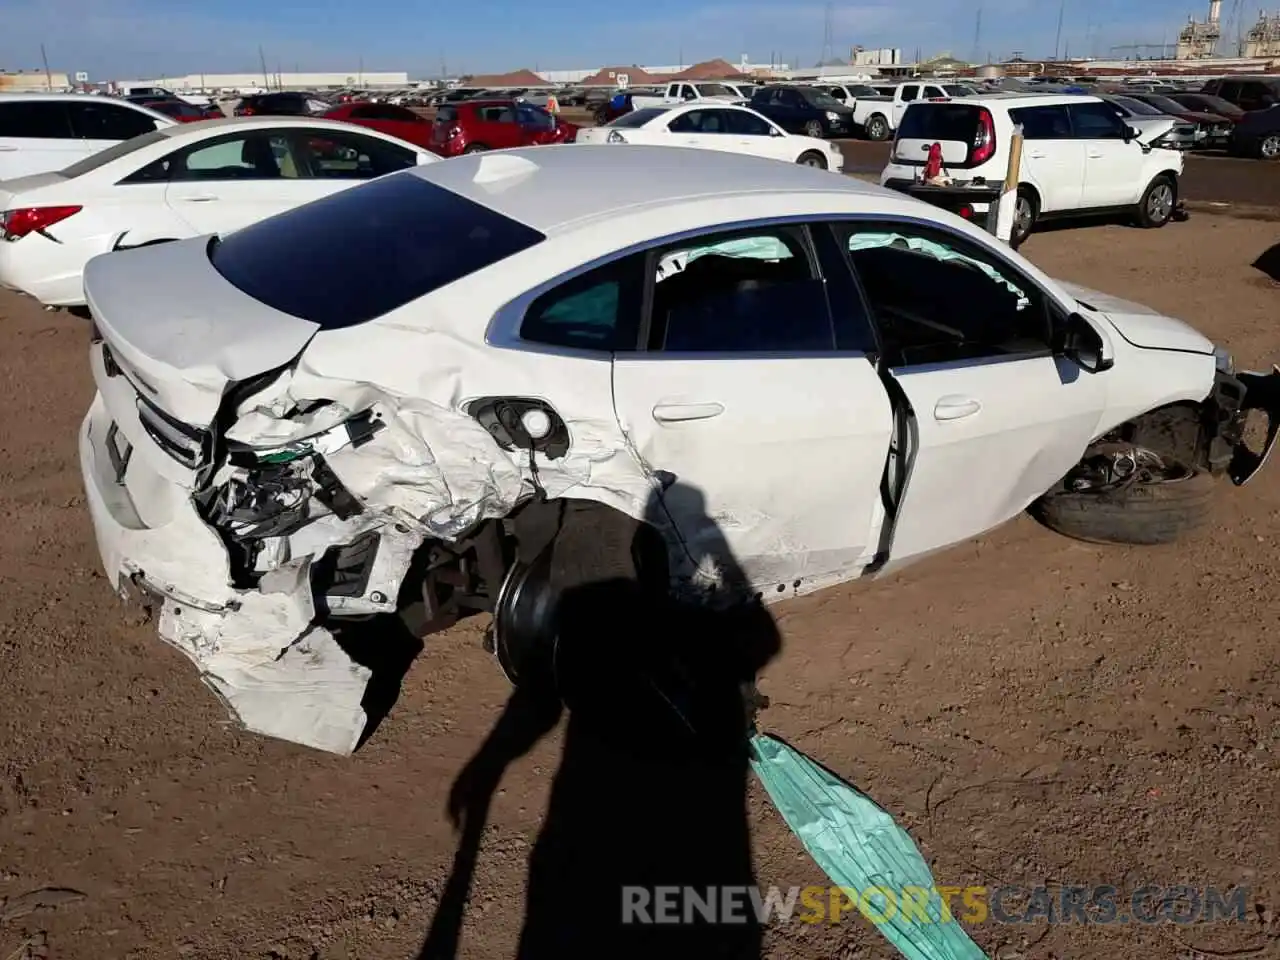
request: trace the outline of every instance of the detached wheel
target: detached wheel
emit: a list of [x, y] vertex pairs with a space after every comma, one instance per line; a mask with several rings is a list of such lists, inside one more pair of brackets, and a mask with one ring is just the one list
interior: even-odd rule
[[1215, 481], [1211, 474], [1169, 462], [1161, 466], [1150, 479], [1135, 478], [1132, 482], [1096, 489], [1055, 491], [1037, 500], [1030, 509], [1033, 516], [1051, 529], [1075, 539], [1097, 543], [1152, 545], [1176, 542], [1202, 528], [1208, 521]]
[[1144, 228], [1159, 228], [1164, 226], [1172, 219], [1177, 203], [1177, 193], [1176, 184], [1168, 176], [1161, 176], [1154, 179], [1143, 194], [1138, 211], [1138, 225]]
[[1264, 137], [1259, 143], [1258, 150], [1258, 154], [1261, 159], [1268, 160], [1274, 160], [1280, 157], [1280, 134], [1274, 134]]
[[824, 138], [824, 129], [822, 123], [816, 120], [810, 120], [804, 126], [804, 135], [812, 138], [819, 139]]
[[824, 170], [828, 169], [828, 164], [826, 158], [816, 151], [807, 151], [796, 160], [798, 164]]
[[1024, 187], [1019, 187], [1015, 202], [1014, 219], [1011, 230], [1010, 245], [1013, 249], [1018, 249], [1033, 231], [1039, 214], [1039, 207], [1037, 198], [1031, 191]]
[[890, 132], [888, 122], [883, 116], [876, 114], [869, 118], [865, 126], [865, 132], [869, 140], [876, 141], [883, 141], [888, 139]]

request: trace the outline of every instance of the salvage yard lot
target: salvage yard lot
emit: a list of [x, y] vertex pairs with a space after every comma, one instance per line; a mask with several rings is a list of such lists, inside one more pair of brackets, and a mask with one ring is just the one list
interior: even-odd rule
[[[980, 926], [971, 931], [990, 957], [1191, 958], [1187, 944], [1233, 952], [1258, 947], [1280, 932], [1273, 918], [1280, 892], [1280, 665], [1274, 637], [1280, 625], [1280, 482], [1273, 467], [1242, 491], [1221, 491], [1212, 530], [1183, 546], [1145, 549], [1090, 546], [1053, 535], [1026, 518], [878, 584], [845, 586], [776, 607], [785, 647], [760, 684], [772, 701], [760, 722], [850, 779], [913, 831], [941, 884], [999, 883], [1248, 885], [1248, 923], [1205, 926]], [[45, 886], [82, 890], [86, 899], [0, 925], [0, 958], [42, 933], [54, 958], [415, 958], [451, 867], [455, 843], [444, 811], [451, 784], [497, 718], [508, 692], [472, 621], [431, 639], [410, 670], [394, 711], [357, 756], [344, 760], [234, 731], [184, 659], [113, 601], [101, 576], [76, 469], [75, 430], [91, 395], [85, 323], [0, 292], [0, 383], [6, 415], [0, 423], [0, 513], [7, 526], [0, 566], [0, 674], [5, 678], [0, 743], [0, 899]], [[1022, 251], [1052, 275], [1127, 297], [1184, 318], [1256, 369], [1280, 357], [1276, 284], [1249, 265], [1277, 240], [1273, 223], [1199, 216], [1154, 232], [1111, 225], [1033, 235]], [[557, 734], [511, 765], [494, 801], [465, 919], [460, 957], [513, 957], [524, 911], [524, 875], [561, 753]], [[758, 882], [783, 887], [824, 882], [754, 783], [747, 798]], [[764, 953], [777, 959], [890, 956], [864, 921], [771, 927]], [[602, 782], [599, 806], [617, 802]]]

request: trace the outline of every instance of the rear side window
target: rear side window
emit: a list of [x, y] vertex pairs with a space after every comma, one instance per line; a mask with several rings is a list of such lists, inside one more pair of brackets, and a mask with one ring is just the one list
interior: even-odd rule
[[72, 139], [72, 134], [64, 103], [57, 101], [17, 101], [0, 104], [0, 137], [27, 139]]
[[926, 103], [914, 102], [904, 113], [897, 132], [898, 139], [973, 142], [978, 130], [979, 108], [970, 105], [951, 103]]
[[539, 243], [546, 238], [540, 232], [407, 172], [352, 188], [230, 233], [212, 247], [210, 258], [215, 269], [239, 290], [279, 311], [313, 322], [325, 329], [338, 329], [366, 322]]
[[1015, 124], [1022, 124], [1024, 138], [1028, 140], [1044, 140], [1071, 139], [1072, 133], [1070, 121], [1066, 106], [1042, 106], [1012, 109], [1009, 116]]

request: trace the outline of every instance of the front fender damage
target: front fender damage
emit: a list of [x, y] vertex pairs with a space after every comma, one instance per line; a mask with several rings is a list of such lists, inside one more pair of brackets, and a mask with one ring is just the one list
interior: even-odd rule
[[296, 368], [228, 412], [218, 455], [191, 492], [191, 505], [222, 542], [232, 599], [220, 604], [188, 604], [162, 589], [158, 632], [196, 663], [204, 680], [239, 723], [249, 730], [344, 755], [357, 747], [368, 720], [362, 701], [372, 673], [341, 646], [343, 618], [364, 618], [396, 612], [403, 582], [425, 543], [459, 541], [486, 520], [504, 518], [534, 494], [594, 500], [641, 518], [652, 489], [652, 479], [630, 452], [615, 422], [564, 418], [573, 440], [567, 455], [551, 460], [530, 451], [506, 451], [462, 408], [391, 394], [368, 384], [320, 378]]

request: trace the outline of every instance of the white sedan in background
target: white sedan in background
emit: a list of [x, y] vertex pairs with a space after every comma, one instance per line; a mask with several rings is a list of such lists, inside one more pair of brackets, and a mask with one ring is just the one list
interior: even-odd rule
[[577, 135], [578, 144], [639, 144], [657, 146], [682, 146], [752, 155], [842, 172], [844, 164], [843, 156], [836, 144], [820, 139], [790, 134], [756, 111], [736, 105], [695, 103], [670, 107], [643, 107], [622, 116], [605, 126], [580, 130]]
[[[0, 284], [34, 297], [47, 306], [83, 307], [82, 271], [91, 258], [112, 251], [210, 234], [222, 234], [384, 174], [439, 160], [436, 155], [385, 134], [340, 122], [309, 118], [271, 116], [210, 121], [162, 128], [107, 148], [60, 171], [0, 182]], [[340, 242], [341, 224], [335, 224], [335, 242]]]

